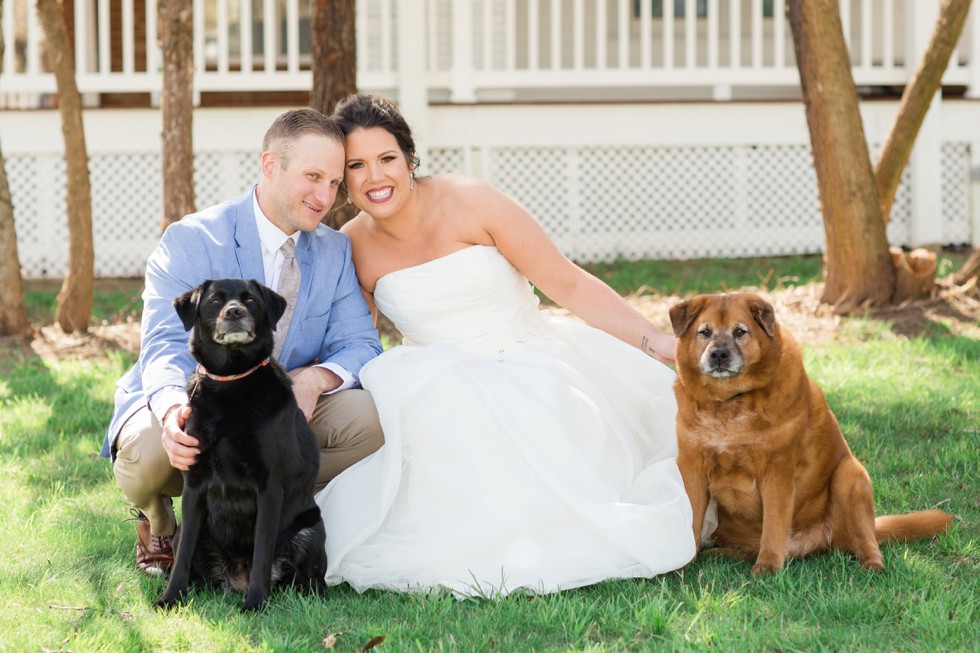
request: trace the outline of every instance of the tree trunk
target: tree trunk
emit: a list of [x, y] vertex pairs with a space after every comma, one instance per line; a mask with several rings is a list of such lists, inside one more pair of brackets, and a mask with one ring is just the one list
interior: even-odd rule
[[823, 214], [826, 239], [824, 303], [832, 304], [839, 312], [848, 312], [863, 304], [884, 305], [890, 301], [895, 285], [895, 269], [890, 255], [858, 105], [858, 100], [844, 39], [837, 0], [790, 0], [787, 8], [799, 70]]
[[960, 271], [955, 274], [954, 281], [957, 285], [964, 285], [972, 279], [980, 277], [980, 246], [977, 246], [971, 255]]
[[[32, 329], [24, 303], [24, 293], [19, 260], [12, 202], [2, 151], [0, 151], [0, 336], [16, 335], [27, 336], [31, 335]], [[2, 60], [2, 35], [0, 35], [0, 60]], [[0, 9], [2, 9], [2, 0], [0, 0]]]
[[[32, 329], [26, 311], [14, 220], [12, 200], [2, 152], [0, 150], [0, 336], [18, 335], [27, 337], [31, 335]], [[3, 60], [5, 46], [2, 21], [4, 0], [0, 0], [0, 61]]]
[[163, 55], [163, 87], [161, 99], [162, 122], [163, 190], [164, 212], [161, 230], [195, 210], [194, 159], [192, 132], [193, 110], [193, 9], [192, 0], [162, 0], [158, 7], [158, 33]]
[[37, 14], [45, 36], [48, 58], [55, 76], [58, 92], [58, 102], [61, 115], [67, 173], [67, 188], [66, 201], [69, 237], [69, 256], [68, 267], [58, 299], [55, 320], [65, 332], [87, 332], [93, 301], [94, 279], [94, 257], [92, 231], [91, 193], [80, 95], [77, 88], [73, 55], [64, 20], [62, 6], [60, 0], [37, 0]]
[[911, 80], [905, 87], [897, 116], [874, 169], [874, 174], [884, 222], [888, 224], [895, 195], [916, 138], [934, 95], [940, 87], [942, 77], [962, 32], [972, 0], [943, 0], [938, 19], [923, 57]]
[[311, 107], [325, 114], [330, 115], [338, 101], [349, 95], [357, 92], [356, 79], [356, 0], [315, 0], [311, 40], [312, 76]]
[[[356, 81], [356, 4], [354, 0], [315, 0], [311, 45], [313, 82], [311, 94], [311, 107], [325, 114], [331, 114], [338, 101], [349, 95], [357, 92]], [[342, 188], [333, 207], [322, 222], [337, 230], [357, 213], [356, 207], [346, 203], [346, 190]]]
[[13, 214], [13, 209], [2, 154], [0, 152], [0, 256], [2, 260], [0, 264], [0, 336], [18, 335], [28, 337], [33, 331], [25, 309], [23, 284], [21, 276]]

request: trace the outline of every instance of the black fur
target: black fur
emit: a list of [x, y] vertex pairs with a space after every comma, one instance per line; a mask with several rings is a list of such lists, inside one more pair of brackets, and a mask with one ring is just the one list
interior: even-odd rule
[[[179, 533], [174, 564], [166, 591], [156, 605], [165, 608], [182, 602], [189, 584], [208, 584], [230, 591], [247, 590], [243, 610], [256, 609], [267, 597], [272, 586], [293, 585], [304, 590], [325, 591], [326, 562], [324, 523], [312, 496], [320, 458], [315, 437], [294, 398], [290, 378], [273, 358], [268, 364], [237, 380], [217, 381], [195, 372], [188, 383], [192, 411], [185, 430], [200, 441], [200, 453], [194, 465], [183, 474], [183, 523]], [[272, 355], [274, 326], [285, 310], [285, 299], [254, 280], [224, 279], [209, 281], [177, 298], [173, 304], [190, 335], [190, 350], [208, 372], [222, 376], [242, 374]]]

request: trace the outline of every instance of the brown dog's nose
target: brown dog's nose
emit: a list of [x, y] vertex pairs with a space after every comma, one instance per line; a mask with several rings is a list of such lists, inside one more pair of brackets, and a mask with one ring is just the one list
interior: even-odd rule
[[730, 353], [728, 349], [724, 347], [719, 347], [712, 350], [709, 357], [713, 366], [718, 367], [727, 363], [730, 358]]

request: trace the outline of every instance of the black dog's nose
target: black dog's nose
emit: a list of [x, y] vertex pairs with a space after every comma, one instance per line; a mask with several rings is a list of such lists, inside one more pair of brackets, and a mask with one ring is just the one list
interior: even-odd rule
[[728, 349], [723, 347], [719, 347], [712, 350], [709, 357], [713, 365], [717, 367], [727, 363], [730, 358], [730, 353]]
[[222, 312], [222, 317], [225, 319], [229, 319], [233, 320], [242, 318], [245, 314], [244, 307], [236, 303], [227, 305]]

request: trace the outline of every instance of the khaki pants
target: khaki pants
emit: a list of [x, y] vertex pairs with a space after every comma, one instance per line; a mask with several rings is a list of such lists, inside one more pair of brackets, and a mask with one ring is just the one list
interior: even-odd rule
[[[118, 484], [131, 503], [147, 517], [153, 535], [168, 535], [174, 532], [176, 522], [170, 498], [180, 496], [183, 483], [181, 472], [171, 466], [162, 444], [162, 426], [148, 408], [141, 408], [129, 418], [120, 431], [116, 444], [116, 455], [113, 471]], [[379, 449], [384, 441], [376, 409], [370, 393], [361, 389], [348, 389], [320, 398], [309, 423], [320, 446], [320, 462], [316, 485], [317, 492], [348, 467]]]

